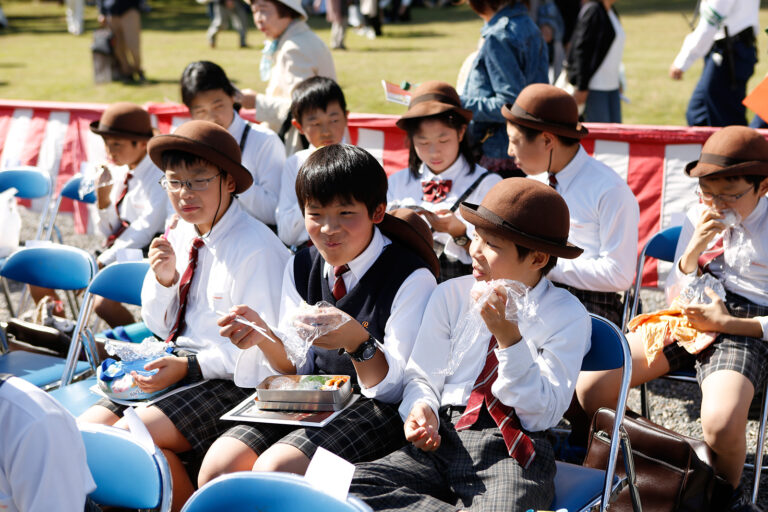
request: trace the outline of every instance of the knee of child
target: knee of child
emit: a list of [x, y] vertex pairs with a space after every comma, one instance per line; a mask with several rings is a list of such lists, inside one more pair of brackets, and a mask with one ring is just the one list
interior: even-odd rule
[[745, 443], [746, 413], [742, 419], [740, 414], [738, 414], [733, 411], [726, 411], [716, 405], [711, 405], [706, 407], [702, 403], [701, 420], [704, 440], [716, 453], [732, 451]]
[[590, 417], [601, 407], [606, 407], [615, 408], [619, 390], [620, 376], [616, 371], [610, 371], [606, 372], [582, 372], [579, 377], [576, 390], [579, 403]]
[[100, 296], [94, 295], [94, 310], [96, 314], [100, 317], [104, 315], [109, 313], [109, 308], [107, 300]]

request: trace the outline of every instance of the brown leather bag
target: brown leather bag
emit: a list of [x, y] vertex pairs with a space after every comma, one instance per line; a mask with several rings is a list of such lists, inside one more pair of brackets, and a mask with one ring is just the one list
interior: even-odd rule
[[[684, 436], [660, 426], [631, 411], [627, 411], [624, 422], [624, 428], [630, 441], [641, 504], [644, 512], [690, 511], [695, 512], [709, 511], [715, 482], [712, 452], [703, 441]], [[610, 438], [615, 414], [613, 410], [602, 408], [593, 417], [588, 448], [584, 466], [606, 469]], [[628, 488], [624, 488], [611, 511], [631, 511], [632, 507]], [[620, 450], [615, 474], [625, 476], [624, 461]]]

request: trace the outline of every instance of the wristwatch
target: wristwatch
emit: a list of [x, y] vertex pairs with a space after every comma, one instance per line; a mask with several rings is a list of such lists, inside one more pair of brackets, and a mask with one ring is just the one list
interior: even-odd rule
[[377, 341], [372, 335], [369, 335], [368, 339], [359, 346], [358, 349], [353, 352], [344, 352], [353, 360], [359, 362], [367, 361], [373, 358], [378, 350]]
[[470, 241], [469, 237], [468, 237], [464, 234], [453, 238], [454, 243], [459, 246], [462, 247], [466, 246]]

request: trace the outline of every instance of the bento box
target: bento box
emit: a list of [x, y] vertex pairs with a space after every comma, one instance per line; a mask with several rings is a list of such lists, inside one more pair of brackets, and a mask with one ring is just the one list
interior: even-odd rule
[[268, 410], [307, 411], [332, 411], [341, 410], [349, 400], [352, 395], [351, 377], [347, 375], [278, 375], [266, 378], [256, 387], [258, 408]]

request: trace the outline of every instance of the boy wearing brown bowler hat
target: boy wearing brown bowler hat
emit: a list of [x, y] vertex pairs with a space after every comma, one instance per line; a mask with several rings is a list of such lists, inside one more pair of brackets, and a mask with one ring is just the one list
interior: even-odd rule
[[[716, 454], [716, 470], [735, 487], [739, 486], [746, 455], [746, 426], [750, 404], [756, 391], [764, 387], [768, 360], [768, 222], [768, 140], [751, 128], [731, 125], [715, 133], [703, 145], [700, 158], [688, 164], [685, 171], [688, 176], [698, 179], [700, 202], [687, 213], [677, 245], [674, 271], [670, 274], [668, 286], [683, 285], [691, 278], [707, 272], [722, 282], [726, 292], [725, 301], [709, 289], [710, 304], [688, 306], [683, 310], [688, 320], [697, 330], [719, 333], [715, 341], [697, 355], [690, 354], [672, 340], [649, 366], [645, 356], [645, 342], [632, 332], [627, 336], [633, 355], [632, 386], [652, 380], [671, 371], [694, 367], [702, 392], [701, 417], [704, 439]], [[584, 372], [577, 385], [578, 398], [589, 414], [615, 400], [615, 387], [621, 378], [613, 372]], [[730, 504], [714, 510], [755, 510], [739, 488], [733, 495]], [[735, 226], [725, 220], [735, 213], [739, 221]], [[737, 232], [745, 236], [742, 242], [734, 244]]]
[[568, 240], [585, 250], [581, 256], [572, 260], [560, 260], [548, 277], [559, 286], [563, 286], [579, 298], [588, 310], [621, 325], [622, 306], [620, 293], [628, 289], [633, 280], [637, 255], [639, 211], [637, 200], [623, 178], [612, 169], [588, 155], [578, 142], [588, 133], [578, 120], [578, 109], [572, 96], [553, 86], [544, 84], [532, 84], [523, 89], [514, 104], [503, 107], [502, 113], [507, 120], [509, 143], [508, 152], [527, 175], [548, 184], [560, 194], [568, 205], [571, 222]]
[[[166, 173], [161, 183], [178, 217], [165, 234], [153, 240], [149, 252], [150, 268], [142, 287], [142, 318], [153, 333], [176, 345], [173, 354], [153, 361], [145, 366], [147, 371], [157, 370], [152, 376], [132, 375], [142, 392], [156, 392], [178, 384], [195, 385], [136, 411], [158, 446], [163, 449], [173, 474], [173, 510], [178, 510], [194, 489], [177, 454], [190, 451], [201, 458], [211, 442], [229, 426], [218, 421], [221, 415], [248, 396], [252, 391], [235, 386], [233, 378], [238, 349], [218, 333], [220, 313], [244, 303], [258, 310], [266, 322], [275, 325], [279, 308], [282, 270], [288, 258], [288, 251], [270, 229], [247, 213], [232, 196], [247, 190], [253, 181], [251, 173], [242, 166], [239, 144], [225, 129], [206, 121], [190, 121], [179, 127], [173, 134], [157, 136], [148, 143], [149, 157]], [[120, 416], [125, 408], [104, 398], [80, 417], [81, 421], [123, 425]], [[262, 367], [263, 377], [275, 372]]]
[[[568, 242], [569, 210], [562, 198], [548, 186], [523, 178], [509, 178], [493, 186], [479, 205], [462, 203], [462, 217], [476, 226], [470, 250], [474, 275], [456, 278], [440, 284], [431, 296], [406, 370], [403, 400], [399, 410], [409, 445], [375, 462], [357, 465], [351, 490], [375, 510], [454, 511], [458, 509], [484, 511], [548, 509], [554, 497], [555, 462], [553, 449], [542, 432], [557, 424], [570, 403], [583, 356], [588, 351], [591, 328], [588, 312], [574, 296], [555, 286], [545, 276], [559, 258], [574, 259], [583, 251]], [[470, 292], [477, 280], [512, 279], [528, 287], [528, 296], [537, 306], [536, 319], [506, 320], [505, 308], [506, 294], [501, 286], [480, 308], [485, 327], [468, 339], [454, 341], [461, 320], [475, 300]], [[458, 348], [466, 345], [465, 356]]]

